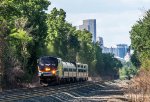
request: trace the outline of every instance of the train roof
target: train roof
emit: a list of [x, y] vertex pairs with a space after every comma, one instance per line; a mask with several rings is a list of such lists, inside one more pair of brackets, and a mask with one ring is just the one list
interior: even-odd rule
[[78, 65], [86, 65], [88, 64], [79, 63], [75, 63]]
[[42, 58], [53, 58], [60, 59], [62, 58], [51, 56], [41, 56], [43, 57], [39, 57], [39, 59]]

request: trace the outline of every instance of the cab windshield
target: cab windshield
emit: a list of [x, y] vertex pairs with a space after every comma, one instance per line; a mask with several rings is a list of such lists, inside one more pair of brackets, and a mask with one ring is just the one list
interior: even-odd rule
[[58, 59], [53, 57], [42, 57], [41, 59], [40, 57], [39, 63], [40, 65], [44, 65], [56, 67], [58, 66]]

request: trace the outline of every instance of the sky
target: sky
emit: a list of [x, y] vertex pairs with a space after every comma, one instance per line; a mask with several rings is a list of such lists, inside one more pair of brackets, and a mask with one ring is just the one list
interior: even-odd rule
[[130, 31], [132, 27], [136, 22], [138, 20], [144, 16], [146, 10], [150, 9], [150, 0], [50, 0], [51, 2], [51, 4], [48, 10], [48, 12], [49, 12], [55, 7], [59, 9], [61, 8], [64, 9], [67, 15], [66, 20], [74, 26], [77, 26], [82, 25], [82, 21], [85, 19], [96, 19], [97, 27], [97, 37], [103, 37], [104, 42], [104, 46], [110, 47], [115, 45], [118, 44], [126, 44], [130, 45], [131, 43], [129, 31]]

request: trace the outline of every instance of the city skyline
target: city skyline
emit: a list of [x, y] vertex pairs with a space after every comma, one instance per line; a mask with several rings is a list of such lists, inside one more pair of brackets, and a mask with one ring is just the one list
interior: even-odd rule
[[130, 31], [132, 26], [136, 23], [137, 20], [144, 15], [145, 10], [149, 9], [150, 8], [149, 6], [150, 0], [112, 0], [114, 1], [106, 0], [78, 0], [74, 1], [70, 0], [49, 0], [51, 1], [51, 5], [49, 8], [48, 12], [52, 10], [52, 8], [56, 7], [57, 9], [61, 8], [65, 10], [67, 14], [67, 16], [66, 20], [70, 23], [71, 23], [75, 26], [78, 26], [82, 24], [82, 20], [87, 19], [96, 19], [97, 21], [97, 37], [103, 37], [105, 46], [109, 47], [117, 44], [124, 43], [130, 45], [131, 42], [129, 36], [129, 31]]
[[95, 44], [96, 42], [96, 19], [85, 19], [87, 20], [83, 20], [83, 24], [81, 25], [79, 25], [79, 30], [84, 30], [85, 29], [89, 31], [92, 35], [92, 40]]

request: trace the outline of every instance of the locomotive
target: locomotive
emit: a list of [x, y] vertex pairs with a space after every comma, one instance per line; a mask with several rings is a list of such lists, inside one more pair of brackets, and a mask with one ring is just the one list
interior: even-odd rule
[[86, 64], [77, 63], [65, 62], [60, 58], [48, 56], [43, 56], [38, 59], [38, 74], [40, 81], [41, 84], [44, 83], [58, 82], [56, 83], [65, 82], [70, 82], [83, 81], [87, 81], [88, 79], [88, 65]]

